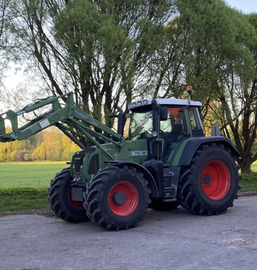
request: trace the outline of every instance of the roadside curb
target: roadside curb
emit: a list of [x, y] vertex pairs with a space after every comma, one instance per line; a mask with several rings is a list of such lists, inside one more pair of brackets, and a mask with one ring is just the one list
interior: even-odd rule
[[238, 197], [248, 196], [252, 196], [257, 195], [257, 191], [239, 191], [238, 193]]

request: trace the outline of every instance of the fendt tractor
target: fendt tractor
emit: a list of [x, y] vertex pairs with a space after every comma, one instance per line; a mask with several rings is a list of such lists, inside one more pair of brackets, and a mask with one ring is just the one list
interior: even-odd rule
[[[193, 214], [208, 215], [214, 215], [226, 212], [227, 208], [233, 206], [233, 202], [237, 197], [240, 176], [238, 172], [239, 167], [236, 161], [239, 157], [239, 153], [228, 138], [221, 136], [219, 132], [214, 132], [216, 136], [205, 137], [199, 112], [200, 102], [191, 100], [190, 95], [188, 100], [178, 99], [145, 99], [133, 102], [128, 107], [130, 113], [125, 113], [118, 107], [118, 114], [114, 116], [117, 121], [117, 132], [90, 116], [74, 105], [73, 93], [69, 93], [59, 96], [52, 96], [29, 105], [16, 112], [10, 110], [0, 115], [0, 142], [7, 142], [25, 139], [51, 126], [56, 126], [82, 149], [74, 154], [68, 168], [63, 169], [51, 182], [48, 192], [48, 198], [51, 208], [56, 215], [62, 219], [71, 222], [75, 222], [91, 220], [104, 229], [114, 230], [127, 229], [135, 226], [144, 216], [148, 208], [159, 210], [176, 208], [179, 204]], [[128, 136], [125, 140], [123, 133], [125, 124], [129, 120]], [[32, 119], [25, 123], [21, 117]], [[191, 88], [187, 90], [191, 95]]]

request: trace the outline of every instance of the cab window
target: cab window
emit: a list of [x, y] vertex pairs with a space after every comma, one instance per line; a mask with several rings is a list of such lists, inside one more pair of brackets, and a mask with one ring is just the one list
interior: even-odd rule
[[131, 120], [130, 127], [130, 140], [140, 139], [151, 138], [152, 136], [152, 111], [149, 111], [145, 112], [133, 113], [133, 116]]
[[188, 113], [193, 136], [204, 136], [203, 129], [198, 108], [194, 107], [190, 107], [189, 109], [188, 107]]
[[184, 123], [183, 110], [181, 107], [177, 107], [173, 108], [168, 108], [168, 119], [165, 121], [161, 121], [160, 124], [160, 136], [162, 135], [161, 133], [167, 134], [167, 135], [171, 136], [172, 134], [176, 135], [185, 131]]

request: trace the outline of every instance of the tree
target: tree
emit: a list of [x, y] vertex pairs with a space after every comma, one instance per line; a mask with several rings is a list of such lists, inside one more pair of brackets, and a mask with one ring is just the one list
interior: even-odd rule
[[71, 158], [74, 154], [75, 153], [79, 150], [81, 149], [75, 144], [75, 143], [70, 140], [67, 136], [63, 135], [62, 138], [62, 143], [63, 149], [62, 156], [62, 160], [71, 160]]
[[24, 161], [47, 160], [70, 160], [76, 151], [81, 149], [65, 135], [55, 128], [49, 128], [49, 129], [34, 135], [26, 140], [9, 142], [10, 143], [0, 143], [0, 162], [13, 161]]
[[22, 51], [27, 56], [33, 57], [49, 88], [55, 94], [62, 94], [68, 91], [74, 91], [77, 104], [81, 104], [82, 108], [87, 112], [91, 112], [95, 118], [102, 120], [102, 114], [106, 117], [113, 112], [118, 104], [127, 104], [136, 96], [145, 92], [148, 79], [144, 79], [151, 57], [156, 51], [162, 38], [163, 26], [171, 15], [173, 0], [143, 0], [115, 1], [55, 0], [50, 1], [30, 0], [21, 0], [12, 3], [12, 10], [16, 18], [13, 22], [12, 31], [18, 41], [16, 49], [18, 54]]
[[160, 43], [160, 46], [156, 52], [151, 58], [151, 61], [148, 76], [150, 79], [148, 83], [152, 93], [152, 97], [157, 98], [167, 98], [174, 97], [178, 98], [182, 96], [184, 92], [185, 88], [183, 84], [184, 78], [184, 69], [183, 56], [185, 52], [185, 39], [183, 35], [183, 31], [184, 31], [179, 22], [179, 18], [177, 15], [163, 27], [162, 32], [162, 39]]
[[[188, 83], [193, 85], [196, 90], [195, 97], [202, 100], [204, 104], [203, 116], [212, 115], [211, 119], [206, 118], [206, 120], [211, 122], [219, 120], [221, 124], [221, 128], [225, 135], [231, 138], [234, 142], [241, 155], [239, 163], [243, 172], [250, 172], [250, 165], [257, 159], [257, 155], [253, 153], [253, 147], [256, 142], [256, 61], [254, 53], [256, 50], [257, 38], [256, 31], [245, 15], [226, 6], [223, 1], [209, 1], [198, 0], [193, 2], [184, 0], [178, 1], [178, 8], [180, 12], [180, 21], [183, 25], [184, 35], [187, 45], [186, 52], [186, 57], [184, 58], [186, 79]], [[208, 114], [209, 110], [213, 113]]]
[[109, 114], [113, 113], [117, 105], [123, 104], [125, 106], [138, 96], [169, 97], [183, 97], [182, 89], [185, 84], [191, 84], [195, 90], [194, 99], [201, 100], [204, 106], [202, 112], [205, 122], [210, 125], [215, 121], [220, 122], [223, 133], [234, 141], [242, 157], [239, 161], [243, 172], [250, 171], [250, 165], [256, 158], [256, 97], [256, 48], [257, 40], [255, 15], [247, 16], [226, 6], [223, 0], [123, 0], [20, 0], [10, 2], [10, 30], [16, 42], [12, 44], [12, 54], [18, 59], [33, 59], [32, 64], [38, 68], [47, 88], [55, 95], [73, 91], [77, 105], [101, 121], [105, 121]]
[[0, 57], [1, 55], [0, 64], [0, 88], [3, 88], [2, 79], [2, 75], [4, 70], [6, 69], [7, 63], [5, 59], [6, 59], [6, 54], [5, 54], [8, 48], [8, 42], [9, 32], [6, 30], [8, 29], [7, 26], [8, 22], [10, 19], [10, 15], [8, 11], [8, 8], [10, 4], [9, 1], [1, 0], [0, 1]]

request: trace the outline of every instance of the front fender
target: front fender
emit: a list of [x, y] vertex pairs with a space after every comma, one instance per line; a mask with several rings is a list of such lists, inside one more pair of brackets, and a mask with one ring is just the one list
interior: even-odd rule
[[151, 191], [151, 195], [155, 197], [159, 197], [160, 196], [158, 187], [156, 182], [153, 176], [148, 169], [147, 169], [143, 166], [139, 164], [134, 162], [126, 161], [112, 160], [114, 161], [107, 162], [110, 164], [116, 166], [124, 165], [132, 167], [136, 169], [143, 174], [145, 178], [148, 182], [148, 185]]

